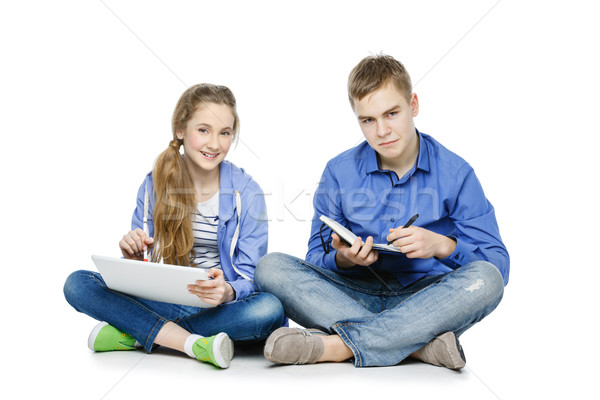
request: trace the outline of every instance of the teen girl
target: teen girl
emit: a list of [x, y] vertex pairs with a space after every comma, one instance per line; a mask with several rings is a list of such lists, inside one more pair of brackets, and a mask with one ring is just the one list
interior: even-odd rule
[[278, 299], [271, 294], [255, 292], [253, 279], [256, 263], [267, 252], [267, 226], [266, 207], [262, 191], [257, 183], [241, 169], [224, 160], [238, 131], [239, 125], [234, 95], [227, 87], [200, 83], [186, 90], [178, 101], [172, 120], [173, 138], [168, 147], [157, 159], [154, 168], [140, 187], [132, 220], [132, 229], [119, 243], [123, 257], [142, 261], [145, 250], [150, 253], [152, 261], [208, 269], [210, 280], [190, 282], [188, 290], [216, 308], [200, 308], [139, 299], [108, 289], [99, 273], [78, 270], [68, 277], [64, 289], [66, 299], [75, 309], [101, 321], [90, 334], [88, 345], [93, 351], [132, 350], [142, 346], [149, 353], [158, 345], [181, 351], [196, 359], [209, 362], [222, 368], [227, 368], [233, 355], [233, 342], [256, 342], [266, 339], [270, 333], [284, 323], [283, 308]]

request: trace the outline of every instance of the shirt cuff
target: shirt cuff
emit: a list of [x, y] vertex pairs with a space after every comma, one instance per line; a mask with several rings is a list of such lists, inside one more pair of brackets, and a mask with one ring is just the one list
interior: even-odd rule
[[477, 247], [473, 245], [466, 243], [456, 238], [457, 237], [447, 236], [452, 240], [456, 241], [456, 246], [452, 254], [447, 257], [442, 259], [437, 260], [450, 268], [455, 269], [467, 264], [473, 260], [473, 254]]
[[323, 256], [323, 266], [328, 269], [338, 274], [346, 276], [355, 276], [358, 270], [362, 268], [364, 267], [356, 266], [352, 267], [343, 269], [338, 267], [336, 262], [335, 257], [338, 251], [332, 248], [331, 251]]
[[235, 293], [235, 297], [233, 301], [229, 302], [231, 303], [242, 299], [254, 292], [254, 287], [253, 283], [247, 280], [242, 278], [237, 280], [228, 282], [232, 287]]
[[339, 271], [335, 260], [335, 256], [337, 252], [338, 251], [332, 248], [329, 253], [324, 254], [323, 259], [323, 265], [328, 269], [334, 271]]

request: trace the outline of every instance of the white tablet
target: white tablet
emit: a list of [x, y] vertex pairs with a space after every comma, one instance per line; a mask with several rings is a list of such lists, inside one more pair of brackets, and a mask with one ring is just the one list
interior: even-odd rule
[[132, 296], [150, 300], [206, 308], [215, 307], [204, 302], [197, 296], [188, 292], [187, 286], [199, 280], [207, 280], [208, 273], [207, 269], [179, 266], [93, 255], [92, 259], [105, 282], [109, 288]]

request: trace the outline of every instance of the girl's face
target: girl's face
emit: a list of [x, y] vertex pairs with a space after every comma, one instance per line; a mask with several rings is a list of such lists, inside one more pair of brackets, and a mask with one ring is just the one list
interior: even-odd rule
[[199, 105], [184, 129], [177, 131], [177, 138], [183, 139], [183, 143], [186, 162], [191, 163], [191, 167], [199, 172], [207, 172], [215, 170], [225, 158], [232, 144], [233, 136], [234, 117], [229, 107], [223, 104], [209, 103]]

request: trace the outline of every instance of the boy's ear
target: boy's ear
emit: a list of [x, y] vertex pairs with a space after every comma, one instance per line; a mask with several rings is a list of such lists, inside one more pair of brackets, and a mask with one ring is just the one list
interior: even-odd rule
[[419, 109], [419, 105], [418, 98], [415, 92], [411, 96], [411, 100], [412, 116], [415, 117], [418, 115]]

